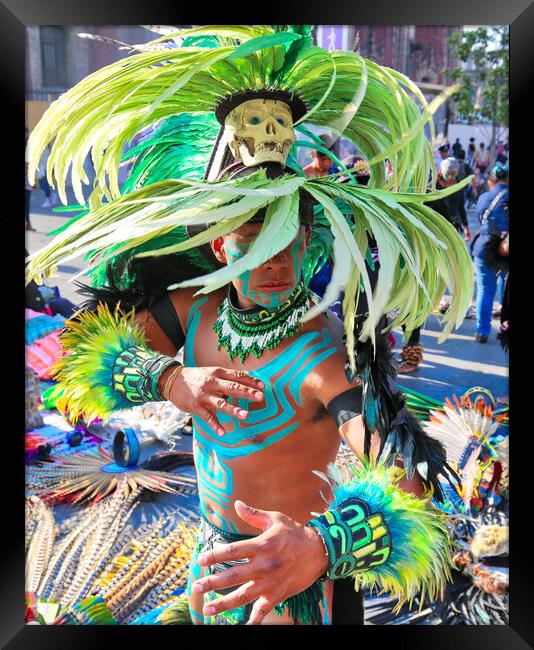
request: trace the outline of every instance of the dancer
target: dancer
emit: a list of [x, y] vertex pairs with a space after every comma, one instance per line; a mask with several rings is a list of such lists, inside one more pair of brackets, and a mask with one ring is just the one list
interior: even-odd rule
[[[202, 516], [199, 545], [191, 566], [190, 609], [195, 623], [330, 623], [338, 588], [348, 578], [358, 587], [376, 585], [408, 600], [422, 589], [431, 599], [443, 591], [450, 559], [446, 531], [437, 513], [421, 497], [431, 488], [440, 495], [438, 473], [452, 477], [441, 446], [426, 436], [404, 407], [378, 327], [385, 310], [399, 309], [394, 325], [405, 323], [410, 330], [422, 323], [446, 285], [455, 287], [444, 334], [462, 321], [472, 289], [470, 259], [456, 230], [425, 204], [448, 193], [425, 193], [433, 152], [422, 131], [427, 117], [408, 94], [415, 86], [351, 52], [328, 52], [312, 45], [309, 27], [227, 26], [190, 29], [178, 35], [205, 39], [207, 47], [185, 40], [181, 48], [143, 51], [86, 79], [55, 103], [30, 140], [31, 162], [40, 156], [42, 145], [54, 138], [50, 168], [65, 199], [61, 170], [72, 157], [73, 186], [83, 200], [76, 161], [92, 148], [98, 172], [87, 215], [78, 216], [29, 262], [29, 279], [52, 269], [60, 261], [85, 252], [94, 278], [92, 309], [71, 320], [62, 341], [69, 353], [57, 368], [64, 402], [73, 415], [100, 416], [141, 402], [167, 399], [193, 415], [195, 456]], [[327, 125], [353, 140], [369, 161], [370, 185], [337, 184], [335, 178], [305, 178], [290, 154], [301, 121]], [[152, 122], [170, 116], [182, 121], [173, 154], [178, 162], [172, 174], [158, 179], [157, 156], [171, 151], [163, 134], [141, 153], [131, 172], [137, 185], [119, 190], [116, 179], [118, 157], [126, 138]], [[322, 207], [333, 238], [334, 274], [321, 301], [302, 283], [321, 257], [314, 243], [314, 203]], [[364, 459], [349, 481], [331, 468], [342, 440]], [[200, 183], [180, 172], [197, 166], [214, 113], [220, 127]], [[368, 230], [382, 252], [376, 291], [372, 294], [364, 260]], [[344, 324], [322, 312], [336, 300], [340, 288], [345, 288]], [[363, 290], [367, 295], [368, 313], [355, 319], [355, 307]], [[385, 156], [395, 161], [394, 172], [385, 191]], [[369, 126], [368, 113], [388, 126], [388, 131]], [[174, 358], [183, 346], [184, 366]]]

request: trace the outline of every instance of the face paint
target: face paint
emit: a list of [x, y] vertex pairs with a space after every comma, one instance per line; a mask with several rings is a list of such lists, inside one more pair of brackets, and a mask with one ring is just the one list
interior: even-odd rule
[[[305, 232], [299, 232], [294, 241], [282, 252], [291, 256], [292, 266], [295, 276], [295, 280], [288, 288], [281, 291], [259, 291], [251, 288], [251, 276], [252, 272], [250, 270], [243, 273], [233, 281], [237, 282], [236, 289], [253, 302], [268, 309], [273, 309], [279, 306], [289, 299], [301, 277], [305, 247]], [[248, 251], [253, 242], [246, 243], [233, 241], [226, 241], [224, 245], [228, 263], [229, 264], [233, 263], [242, 258]]]

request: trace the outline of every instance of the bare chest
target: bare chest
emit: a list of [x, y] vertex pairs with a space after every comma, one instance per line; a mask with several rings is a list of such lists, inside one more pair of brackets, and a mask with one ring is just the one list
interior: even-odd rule
[[322, 362], [336, 352], [337, 348], [328, 329], [302, 331], [284, 340], [274, 348], [263, 352], [259, 358], [251, 354], [243, 362], [238, 358], [230, 360], [225, 349], [218, 349], [218, 338], [212, 327], [218, 314], [206, 302], [190, 312], [184, 349], [184, 363], [189, 366], [219, 366], [244, 370], [265, 383], [263, 402], [253, 402], [243, 398], [232, 402], [250, 412], [246, 420], [240, 420], [217, 411], [216, 416], [227, 432], [220, 437], [200, 418], [194, 417], [194, 441], [195, 461], [202, 505], [207, 516], [219, 526], [232, 529], [235, 524], [231, 504], [238, 497], [266, 507], [283, 508], [297, 517], [302, 507], [308, 513], [310, 496], [320, 492], [313, 470], [325, 468], [335, 457], [340, 441], [335, 423], [318, 401], [312, 401], [304, 387]]

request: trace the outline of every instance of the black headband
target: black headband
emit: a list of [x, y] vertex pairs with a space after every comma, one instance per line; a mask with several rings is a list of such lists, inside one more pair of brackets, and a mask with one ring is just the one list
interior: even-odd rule
[[308, 109], [305, 103], [299, 97], [288, 91], [279, 90], [260, 89], [262, 90], [252, 90], [235, 93], [223, 99], [215, 108], [215, 117], [222, 126], [228, 114], [235, 108], [244, 102], [255, 99], [267, 99], [281, 101], [287, 104], [290, 108], [292, 114], [293, 122], [295, 122], [305, 115]]

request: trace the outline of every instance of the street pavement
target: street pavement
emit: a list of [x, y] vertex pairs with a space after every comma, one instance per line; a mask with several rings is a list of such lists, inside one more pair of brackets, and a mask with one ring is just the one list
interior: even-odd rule
[[[424, 361], [413, 374], [398, 376], [398, 384], [412, 389], [441, 401], [455, 394], [459, 396], [472, 387], [478, 386], [486, 388], [496, 397], [508, 395], [508, 358], [496, 338], [500, 322], [495, 318], [492, 323], [492, 332], [486, 345], [474, 340], [476, 319], [465, 319], [459, 329], [454, 331], [444, 343], [438, 344], [437, 340], [440, 330], [441, 314], [429, 314], [421, 334], [421, 343], [424, 347]], [[45, 195], [40, 190], [32, 192], [31, 207], [31, 221], [36, 231], [26, 231], [27, 251], [32, 254], [52, 239], [46, 234], [65, 223], [74, 213], [54, 213], [51, 208], [41, 208]], [[76, 304], [81, 300], [70, 279], [84, 267], [82, 259], [77, 257], [59, 266], [57, 276], [48, 279], [46, 283], [51, 286], [58, 286], [62, 295]], [[478, 231], [478, 225], [475, 212], [472, 208], [468, 213], [472, 236]], [[397, 357], [402, 345], [402, 329], [393, 330], [396, 340], [395, 353]], [[76, 202], [69, 192], [69, 199]], [[87, 280], [80, 276], [81, 281]], [[495, 309], [499, 308], [496, 301]]]

